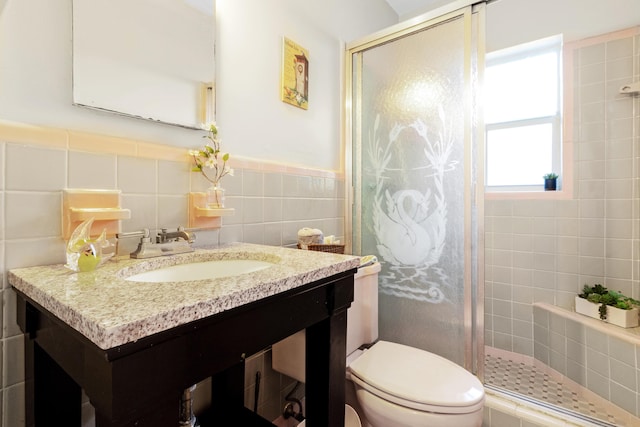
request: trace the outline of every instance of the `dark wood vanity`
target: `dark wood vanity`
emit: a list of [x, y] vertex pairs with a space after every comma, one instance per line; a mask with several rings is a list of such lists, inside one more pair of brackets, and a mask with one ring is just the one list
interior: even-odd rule
[[307, 335], [306, 412], [308, 427], [344, 425], [345, 362], [346, 344], [346, 311], [352, 301], [355, 267], [330, 276], [193, 321], [104, 350], [17, 288], [18, 324], [25, 334], [26, 380], [26, 426], [31, 427], [56, 425], [81, 426], [81, 390], [86, 393], [96, 412], [96, 427], [117, 426], [177, 427], [179, 420], [179, 402], [184, 389], [212, 376], [212, 404], [209, 411], [199, 419], [202, 426], [255, 425], [273, 425], [244, 407], [244, 359], [304, 327]]

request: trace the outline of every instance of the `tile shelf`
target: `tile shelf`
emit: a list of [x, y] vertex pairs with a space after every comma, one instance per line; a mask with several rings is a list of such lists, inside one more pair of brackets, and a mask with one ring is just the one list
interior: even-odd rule
[[121, 207], [121, 194], [120, 190], [84, 189], [63, 189], [63, 207], [62, 218], [63, 238], [68, 239], [79, 224], [93, 217], [94, 221], [91, 231], [91, 236], [96, 236], [106, 229], [107, 235], [112, 236], [121, 231], [121, 220], [127, 219], [131, 219], [131, 211]]
[[205, 217], [209, 218], [212, 217], [216, 217], [229, 216], [234, 214], [235, 209], [231, 208], [210, 208], [195, 206], [195, 217]]
[[72, 221], [84, 221], [93, 218], [97, 221], [102, 220], [114, 220], [131, 219], [131, 212], [129, 209], [117, 208], [78, 208], [70, 207], [70, 216]]
[[193, 228], [207, 228], [216, 229], [220, 228], [222, 224], [221, 217], [234, 215], [236, 209], [230, 208], [206, 208], [206, 198], [207, 194], [203, 192], [189, 192], [188, 213], [188, 227]]

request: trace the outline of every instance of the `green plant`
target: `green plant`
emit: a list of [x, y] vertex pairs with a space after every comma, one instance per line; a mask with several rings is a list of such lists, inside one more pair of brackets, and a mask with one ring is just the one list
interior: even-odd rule
[[543, 176], [544, 179], [557, 179], [558, 177], [558, 175], [554, 173], [548, 173]]
[[640, 302], [624, 295], [622, 293], [608, 289], [600, 284], [596, 284], [592, 287], [585, 284], [582, 293], [578, 295], [580, 298], [584, 298], [593, 303], [600, 304], [599, 311], [600, 319], [606, 320], [607, 316], [607, 306], [610, 306], [625, 310], [629, 310], [636, 306], [640, 306]]

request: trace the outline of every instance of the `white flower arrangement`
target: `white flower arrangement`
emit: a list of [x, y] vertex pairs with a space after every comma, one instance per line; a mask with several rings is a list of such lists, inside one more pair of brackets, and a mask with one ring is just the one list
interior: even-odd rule
[[214, 122], [202, 124], [202, 128], [208, 133], [202, 137], [211, 140], [200, 150], [189, 150], [188, 154], [192, 157], [194, 161], [193, 172], [199, 172], [210, 182], [215, 186], [218, 187], [221, 179], [227, 175], [233, 176], [233, 169], [230, 168], [227, 163], [230, 157], [228, 153], [221, 153], [221, 141], [218, 137], [218, 129]]

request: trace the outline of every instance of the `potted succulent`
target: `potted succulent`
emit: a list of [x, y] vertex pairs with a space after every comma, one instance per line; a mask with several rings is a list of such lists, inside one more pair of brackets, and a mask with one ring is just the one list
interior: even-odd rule
[[557, 186], [557, 181], [558, 175], [554, 173], [548, 173], [543, 176], [544, 180], [544, 190], [547, 191], [555, 191]]
[[639, 311], [640, 301], [635, 300], [626, 296], [619, 292], [608, 289], [600, 284], [595, 284], [594, 286], [584, 285], [583, 292], [575, 297], [575, 306], [576, 312], [614, 324], [626, 328], [639, 326]]

